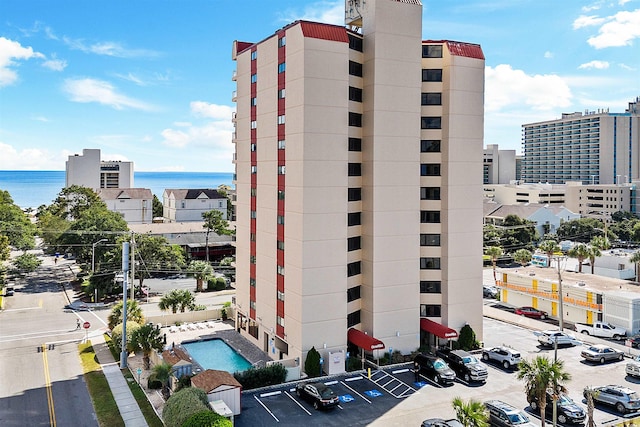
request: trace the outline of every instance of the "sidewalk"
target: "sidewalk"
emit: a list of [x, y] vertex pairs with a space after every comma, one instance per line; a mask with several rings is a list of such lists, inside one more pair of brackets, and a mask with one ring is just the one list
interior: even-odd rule
[[119, 363], [115, 361], [106, 343], [102, 334], [92, 337], [91, 341], [99, 363], [100, 363], [124, 422], [126, 427], [146, 427], [148, 425], [119, 367]]

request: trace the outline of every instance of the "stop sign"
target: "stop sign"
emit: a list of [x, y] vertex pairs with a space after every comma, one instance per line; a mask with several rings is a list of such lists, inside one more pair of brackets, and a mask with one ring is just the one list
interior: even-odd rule
[[87, 321], [83, 323], [83, 327], [86, 329], [89, 329], [90, 327], [90, 322]]

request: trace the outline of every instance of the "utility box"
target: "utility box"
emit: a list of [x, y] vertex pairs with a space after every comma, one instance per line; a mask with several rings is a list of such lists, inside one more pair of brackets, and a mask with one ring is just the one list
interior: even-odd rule
[[625, 328], [629, 337], [640, 333], [640, 294], [635, 292], [615, 291], [603, 293], [603, 321]]

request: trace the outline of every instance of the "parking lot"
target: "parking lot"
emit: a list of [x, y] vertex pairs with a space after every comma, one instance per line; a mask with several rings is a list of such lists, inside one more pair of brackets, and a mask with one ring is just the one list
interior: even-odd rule
[[[367, 372], [352, 373], [319, 380], [331, 387], [340, 397], [340, 405], [334, 409], [315, 411], [312, 405], [296, 396], [294, 384], [252, 392], [244, 392], [242, 398], [242, 414], [235, 419], [235, 426], [386, 426], [419, 426], [422, 420], [433, 417], [453, 418], [455, 414], [451, 405], [453, 398], [458, 396], [466, 400], [472, 398], [480, 401], [499, 399], [518, 407], [527, 410], [534, 423], [539, 423], [538, 415], [530, 411], [524, 392], [524, 384], [516, 378], [516, 371], [504, 369], [496, 364], [488, 363], [489, 377], [485, 384], [466, 384], [458, 378], [453, 385], [441, 387], [423, 376], [416, 383], [411, 364], [392, 367], [383, 371], [372, 371], [370, 379]], [[582, 393], [583, 388], [588, 385], [620, 384], [640, 392], [640, 381], [626, 376], [624, 370], [625, 361], [601, 365], [584, 362], [580, 356], [581, 346], [558, 349], [557, 358], [565, 362], [565, 368], [573, 377], [568, 384], [569, 396], [586, 409]], [[553, 359], [555, 350], [540, 347], [531, 329], [485, 317], [484, 329], [485, 347], [508, 344], [521, 352], [522, 357], [530, 360], [539, 354]], [[597, 406], [593, 416], [597, 425], [602, 425], [631, 418], [633, 414], [623, 417], [610, 408]], [[622, 347], [629, 356], [639, 351]], [[582, 339], [590, 337], [577, 336]]]

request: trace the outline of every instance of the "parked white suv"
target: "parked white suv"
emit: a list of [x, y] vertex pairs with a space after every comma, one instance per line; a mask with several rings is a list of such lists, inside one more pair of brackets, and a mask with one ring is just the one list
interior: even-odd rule
[[482, 359], [486, 362], [493, 361], [502, 365], [506, 369], [516, 368], [521, 361], [521, 356], [519, 352], [509, 347], [503, 346], [499, 346], [487, 349], [484, 349], [482, 353]]

